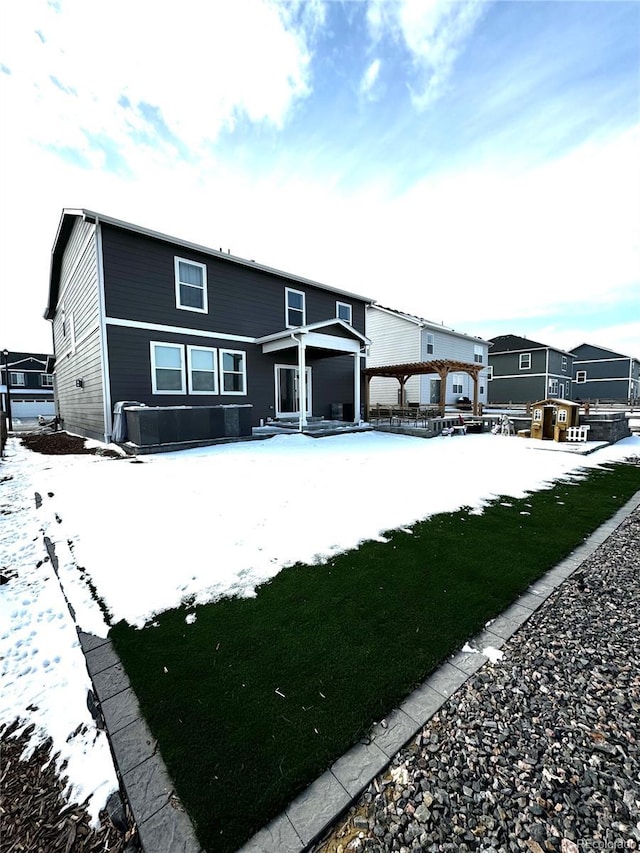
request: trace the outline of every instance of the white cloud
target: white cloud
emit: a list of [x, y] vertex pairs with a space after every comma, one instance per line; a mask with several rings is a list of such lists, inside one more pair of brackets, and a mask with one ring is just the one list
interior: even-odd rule
[[179, 138], [189, 149], [202, 153], [207, 143], [216, 139], [223, 128], [232, 127], [243, 115], [253, 122], [268, 122], [280, 128], [296, 100], [310, 94], [308, 36], [322, 18], [315, 2], [297, 16], [295, 7], [258, 0], [237, 0], [212, 4], [197, 0], [184, 0], [177, 8], [147, 0], [111, 0], [107, 15], [102, 8], [86, 0], [61, 0], [58, 13], [49, 3], [12, 3], [10, 14], [5, 7], [1, 60], [11, 73], [3, 75], [10, 106], [24, 116], [30, 138], [39, 139], [46, 124], [48, 144], [92, 154], [87, 134], [110, 140], [127, 153], [132, 134], [146, 134], [161, 142], [154, 124], [145, 119], [141, 104], [155, 108], [172, 135]]
[[404, 43], [411, 56], [417, 80], [410, 86], [413, 103], [419, 109], [425, 109], [442, 95], [457, 59], [489, 4], [487, 0], [414, 0], [399, 0], [395, 3], [384, 0], [370, 0], [367, 11], [367, 19], [370, 32], [375, 42], [387, 34]]
[[372, 90], [379, 76], [381, 65], [381, 60], [378, 58], [371, 62], [365, 71], [361, 81], [360, 90], [361, 95], [371, 98], [373, 93]]

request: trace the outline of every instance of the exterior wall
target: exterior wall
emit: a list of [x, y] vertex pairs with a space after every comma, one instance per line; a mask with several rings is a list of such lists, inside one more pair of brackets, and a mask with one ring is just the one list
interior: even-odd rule
[[[453, 334], [448, 330], [435, 327], [426, 327], [421, 330], [421, 360], [426, 361], [437, 359], [455, 360], [475, 364], [475, 346], [482, 346], [482, 364], [488, 366], [488, 345], [480, 340]], [[445, 395], [445, 405], [454, 405], [462, 395], [473, 401], [473, 379], [469, 374], [462, 372], [448, 374]], [[426, 375], [420, 377], [420, 404], [429, 405], [431, 401], [431, 381], [438, 378], [437, 375]], [[488, 372], [486, 368], [478, 377], [478, 401], [484, 405], [487, 401], [487, 380]], [[434, 348], [433, 353], [429, 353], [427, 347], [429, 333], [434, 335]], [[454, 382], [461, 383], [463, 391], [459, 392], [453, 390]]]
[[[56, 356], [55, 374], [56, 404], [64, 429], [74, 433], [104, 440], [106, 428], [104, 421], [104, 390], [100, 340], [100, 326], [98, 280], [98, 265], [95, 226], [80, 220], [76, 220], [63, 256], [60, 281], [60, 293], [53, 322], [54, 351]], [[82, 382], [82, 388], [76, 385], [77, 380]]]
[[[575, 397], [584, 400], [609, 399], [619, 402], [636, 401], [640, 395], [640, 362], [605, 349], [585, 344], [575, 348], [572, 352], [575, 356], [573, 371], [573, 390]], [[586, 381], [578, 383], [576, 377], [578, 371], [586, 371]]]
[[[110, 356], [110, 376], [111, 398], [114, 404], [119, 401], [135, 401], [151, 406], [208, 406], [224, 404], [252, 404], [252, 425], [257, 426], [261, 420], [275, 417], [275, 400], [276, 364], [297, 365], [297, 351], [293, 349], [264, 354], [260, 345], [230, 342], [224, 339], [207, 339], [182, 332], [170, 333], [115, 326], [109, 326], [106, 331]], [[238, 350], [246, 352], [247, 394], [241, 395], [220, 393], [216, 395], [154, 394], [152, 388], [150, 348], [150, 341]], [[307, 350], [307, 364], [312, 370], [312, 415], [330, 418], [331, 404], [336, 402], [353, 403], [354, 369], [352, 356], [314, 357], [313, 351]]]
[[[547, 349], [533, 348], [519, 351], [513, 351], [493, 354], [489, 351], [489, 363], [493, 369], [493, 378], [488, 384], [488, 399], [490, 403], [527, 403], [546, 398], [548, 394], [547, 369]], [[520, 369], [520, 357], [521, 353], [531, 353], [530, 368]]]
[[[103, 225], [104, 275], [108, 285], [105, 296], [106, 317], [188, 328], [195, 330], [256, 338], [286, 329], [285, 302], [286, 288], [305, 292], [306, 324], [327, 320], [336, 316], [336, 300], [352, 304], [352, 326], [363, 335], [365, 327], [364, 303], [359, 300], [236, 263], [219, 256], [193, 251], [171, 243]], [[174, 262], [175, 256], [203, 264], [207, 270], [208, 313], [202, 313], [176, 308]]]
[[[367, 359], [367, 367], [371, 367], [416, 362], [421, 360], [420, 326], [416, 323], [370, 306], [366, 313], [366, 334], [372, 340]], [[375, 377], [370, 382], [369, 399], [371, 404], [396, 405], [399, 401], [399, 383], [395, 378]], [[405, 385], [405, 394], [406, 402], [420, 402], [420, 377], [411, 377]]]
[[[54, 388], [43, 384], [43, 377], [46, 373], [47, 355], [38, 353], [9, 352], [8, 358], [9, 380], [14, 373], [21, 374], [22, 383], [9, 382], [9, 390], [11, 401], [12, 420], [23, 418], [32, 418], [41, 415], [51, 416], [55, 413], [54, 402]], [[7, 376], [4, 366], [4, 357], [0, 361], [0, 407], [3, 411], [7, 412]]]

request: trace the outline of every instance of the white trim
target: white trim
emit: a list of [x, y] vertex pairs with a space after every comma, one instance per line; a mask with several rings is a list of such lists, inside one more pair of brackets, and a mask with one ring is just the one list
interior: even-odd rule
[[98, 222], [94, 230], [97, 260], [98, 308], [98, 324], [99, 342], [101, 358], [101, 369], [103, 389], [103, 406], [105, 442], [110, 442], [112, 431], [112, 414], [110, 380], [110, 370], [105, 311], [105, 299], [104, 270], [102, 244], [102, 228]]
[[[176, 309], [207, 314], [208, 310], [207, 273], [207, 268], [205, 264], [177, 256], [174, 256], [174, 266]], [[181, 304], [181, 295], [180, 288], [182, 284], [188, 287], [200, 288], [180, 280], [179, 267], [180, 262], [191, 266], [198, 267], [202, 270], [203, 281], [202, 292], [202, 299], [203, 307], [190, 306]]]
[[[42, 388], [54, 388], [54, 378], [53, 374], [42, 373], [40, 376], [40, 383]], [[46, 383], [43, 381], [46, 377], [50, 377], [51, 381], [50, 383]]]
[[[585, 370], [578, 370], [577, 372], [576, 370], [575, 380], [576, 384], [584, 384], [587, 380], [587, 371]], [[584, 374], [582, 378], [578, 378], [580, 374]]]
[[488, 365], [487, 368], [487, 381], [493, 381], [494, 377], [494, 366], [492, 365]]
[[143, 329], [144, 330], [178, 334], [213, 339], [226, 340], [247, 343], [256, 343], [256, 337], [234, 335], [225, 333], [205, 331], [181, 326], [175, 326], [139, 321], [134, 321], [118, 318], [106, 317], [104, 322], [108, 325], [112, 325], [127, 328]]
[[[299, 290], [285, 286], [285, 327], [288, 329], [301, 327], [306, 325], [306, 295], [304, 291]], [[289, 306], [289, 296], [290, 292], [296, 294], [302, 297], [302, 309]], [[302, 312], [302, 323], [289, 323], [289, 311]]]
[[[584, 382], [593, 383], [603, 382], [614, 383], [621, 383], [628, 384], [630, 378], [626, 377], [605, 377], [601, 378], [587, 378], [581, 382], [577, 378], [572, 381], [578, 384], [584, 384]], [[576, 378], [578, 373], [584, 372], [586, 375], [586, 371], [576, 371]], [[631, 381], [638, 381], [632, 379]]]
[[[353, 308], [352, 304], [336, 300], [336, 318], [345, 322], [349, 325], [353, 325]], [[339, 314], [340, 308], [348, 308], [349, 318], [348, 320], [341, 318]]]
[[[547, 377], [547, 373], [527, 373], [525, 374], [517, 374], [493, 375], [493, 381], [504, 379], [513, 379], [534, 378]], [[493, 367], [493, 364], [488, 366]]]
[[[189, 395], [218, 395], [218, 352], [217, 348], [192, 345], [187, 345], [187, 369], [188, 391]], [[193, 351], [207, 352], [212, 354], [213, 367], [213, 371], [205, 371], [213, 373], [214, 382], [214, 386], [213, 390], [200, 391], [193, 388], [192, 375], [193, 371], [191, 355]]]
[[[247, 396], [247, 366], [246, 351], [242, 350], [234, 350], [219, 348], [219, 376], [219, 391], [220, 395], [231, 396]], [[239, 391], [229, 391], [224, 389], [224, 382], [225, 372], [234, 375], [238, 375], [236, 371], [224, 371], [224, 354], [237, 355], [242, 355], [242, 376], [243, 390]]]
[[577, 359], [574, 359], [574, 365], [581, 364], [589, 364], [603, 362], [609, 362], [634, 360], [633, 358], [626, 356], [618, 356], [620, 357], [608, 358]]
[[[27, 387], [25, 381], [25, 371], [15, 371], [9, 370], [9, 386], [18, 388]], [[21, 382], [19, 379], [13, 380], [14, 375], [16, 377], [21, 377]]]
[[[531, 351], [526, 352], [521, 352], [519, 358], [519, 370], [530, 370], [532, 361], [531, 356]], [[526, 368], [523, 364], [523, 357], [528, 356], [529, 362]]]
[[[279, 373], [280, 369], [285, 369], [299, 371], [299, 364], [293, 364], [275, 363], [274, 368], [275, 394], [275, 416], [280, 417], [293, 416], [300, 413], [296, 412], [285, 412], [279, 409], [280, 387], [280, 382]], [[308, 390], [306, 394], [308, 401], [306, 415], [311, 417], [312, 407], [312, 366], [305, 366], [306, 387]]]
[[[367, 345], [371, 343], [370, 339], [356, 330], [354, 327], [337, 318], [334, 318], [326, 320], [320, 321], [308, 325], [295, 328], [295, 333], [307, 333], [331, 326], [339, 326], [343, 328], [349, 337], [358, 338], [363, 344]], [[255, 343], [262, 344], [274, 341], [280, 339], [290, 339], [294, 333], [292, 330], [287, 328], [278, 332], [263, 336], [253, 339]]]
[[[185, 364], [184, 345], [159, 341], [150, 341], [150, 357], [151, 371], [152, 393], [155, 395], [182, 395], [186, 394], [186, 373]], [[177, 370], [177, 368], [158, 368], [156, 364], [155, 353], [155, 347], [163, 347], [178, 350], [180, 354], [180, 361], [181, 389], [158, 389], [157, 384], [156, 369], [164, 369]]]

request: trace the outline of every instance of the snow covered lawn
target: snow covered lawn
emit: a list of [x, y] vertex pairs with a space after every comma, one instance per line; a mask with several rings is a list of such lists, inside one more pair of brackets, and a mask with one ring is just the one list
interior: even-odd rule
[[[573, 471], [640, 454], [640, 437], [634, 437], [584, 457], [564, 452], [540, 452], [534, 441], [489, 435], [427, 440], [372, 432], [317, 440], [297, 435], [142, 458], [136, 461], [95, 456], [45, 456], [27, 451], [13, 438], [0, 469], [0, 571], [9, 581], [0, 586], [1, 726], [18, 717], [37, 726], [33, 741], [51, 736], [62, 760], [67, 760], [72, 798], [80, 801], [93, 792], [92, 814], [96, 815], [116, 783], [105, 736], [97, 731], [85, 703], [90, 684], [66, 602], [43, 546], [43, 534], [55, 542], [61, 580], [82, 629], [106, 637], [107, 626], [87, 582], [93, 584], [113, 619], [139, 626], [186, 598], [202, 603], [224, 595], [254, 596], [256, 587], [292, 563], [318, 561], [432, 514], [468, 506], [479, 509], [496, 495], [521, 496]], [[36, 510], [34, 492], [42, 497], [42, 505]]]

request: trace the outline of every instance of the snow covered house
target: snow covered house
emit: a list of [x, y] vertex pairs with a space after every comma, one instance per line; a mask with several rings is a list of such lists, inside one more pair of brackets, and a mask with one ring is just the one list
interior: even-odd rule
[[365, 312], [367, 298], [223, 252], [84, 209], [64, 209], [52, 250], [49, 296], [45, 317], [52, 322], [55, 359], [56, 401], [63, 428], [82, 435], [108, 441], [112, 435], [114, 406], [121, 401], [136, 401], [152, 407], [192, 407], [200, 417], [205, 407], [239, 405], [254, 426], [267, 419], [298, 418], [302, 429], [309, 416], [330, 417], [337, 404], [357, 422], [361, 411], [361, 363], [366, 349]]
[[[475, 365], [488, 365], [488, 341], [463, 333], [417, 316], [398, 311], [376, 304], [369, 304], [366, 310], [366, 333], [371, 342], [366, 367], [372, 367], [444, 360]], [[399, 400], [399, 384], [397, 379], [388, 377], [373, 377], [370, 386], [370, 404], [393, 405], [401, 403], [417, 403], [421, 406], [438, 405], [441, 399], [440, 391], [441, 379], [432, 374], [411, 376], [404, 386], [404, 401]], [[453, 405], [462, 397], [473, 400], [473, 379], [470, 373], [453, 371], [446, 377], [445, 405]], [[478, 374], [478, 403], [487, 403], [487, 369]]]

